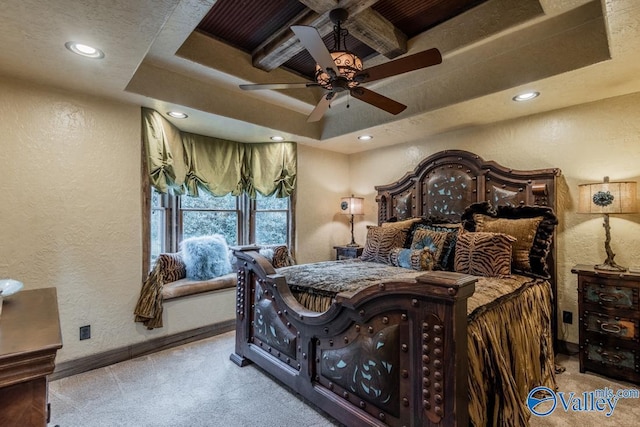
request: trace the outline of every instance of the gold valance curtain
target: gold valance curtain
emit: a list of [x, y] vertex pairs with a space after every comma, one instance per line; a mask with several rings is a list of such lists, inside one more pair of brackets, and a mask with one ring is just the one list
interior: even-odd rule
[[238, 195], [244, 192], [255, 199], [257, 192], [265, 196], [289, 197], [295, 188], [297, 168], [296, 144], [291, 142], [248, 144], [182, 132], [174, 126], [159, 113], [150, 109], [142, 108], [143, 140], [148, 158], [147, 161], [151, 185], [161, 193], [186, 194], [197, 197], [200, 189], [217, 196], [223, 196], [229, 193]]

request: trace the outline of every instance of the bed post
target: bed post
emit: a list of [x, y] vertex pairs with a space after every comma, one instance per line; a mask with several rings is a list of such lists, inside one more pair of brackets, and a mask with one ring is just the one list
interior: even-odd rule
[[237, 258], [237, 273], [236, 312], [236, 339], [235, 352], [230, 355], [230, 360], [242, 368], [252, 362], [245, 355], [243, 349], [250, 338], [251, 302], [245, 300], [246, 297], [251, 298], [251, 284], [254, 279], [252, 276], [256, 274], [256, 269], [248, 267], [248, 262], [259, 263], [262, 268], [258, 270], [270, 274], [275, 273], [273, 266], [261, 257], [244, 257], [245, 253], [249, 254], [253, 252], [257, 254], [260, 249], [256, 246], [231, 247]]
[[[424, 301], [421, 341], [422, 347], [421, 369], [422, 377], [419, 385], [414, 380], [414, 387], [421, 392], [413, 394], [422, 398], [420, 404], [429, 422], [439, 425], [469, 426], [468, 365], [467, 300], [475, 291], [476, 277], [447, 272], [433, 272], [429, 275], [417, 277], [418, 282], [427, 286], [429, 299]], [[427, 425], [423, 418], [423, 425]]]

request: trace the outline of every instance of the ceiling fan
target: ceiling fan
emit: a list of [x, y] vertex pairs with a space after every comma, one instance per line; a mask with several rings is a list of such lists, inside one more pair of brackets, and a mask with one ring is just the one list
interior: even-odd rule
[[411, 55], [369, 68], [364, 70], [361, 58], [347, 50], [344, 41], [349, 32], [340, 26], [348, 17], [348, 13], [345, 9], [339, 8], [331, 11], [329, 17], [334, 24], [334, 50], [328, 50], [316, 28], [309, 26], [291, 26], [292, 30], [316, 62], [315, 82], [303, 83], [244, 84], [239, 87], [244, 90], [256, 90], [269, 89], [273, 90], [312, 87], [322, 87], [327, 91], [306, 120], [312, 122], [320, 120], [338, 93], [347, 91], [354, 97], [395, 115], [405, 110], [407, 106], [373, 91], [360, 86], [361, 84], [405, 73], [441, 63], [442, 59], [440, 52], [435, 48]]

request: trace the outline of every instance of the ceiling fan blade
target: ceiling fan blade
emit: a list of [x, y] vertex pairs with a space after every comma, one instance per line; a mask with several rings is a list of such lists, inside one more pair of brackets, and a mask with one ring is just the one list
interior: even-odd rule
[[285, 83], [263, 84], [243, 84], [239, 85], [240, 89], [245, 90], [258, 90], [269, 89], [273, 90], [282, 89], [288, 89], [303, 88], [310, 87], [319, 86], [319, 84], [310, 82], [308, 83]]
[[307, 26], [292, 26], [291, 29], [296, 35], [300, 41], [313, 58], [324, 70], [333, 69], [336, 75], [341, 75], [333, 60], [329, 51], [325, 45], [320, 35], [315, 27]]
[[438, 49], [433, 48], [428, 50], [411, 55], [369, 68], [359, 72], [354, 76], [354, 80], [360, 82], [369, 82], [416, 70], [438, 64], [442, 63], [442, 58]]
[[371, 90], [361, 87], [355, 87], [350, 90], [352, 96], [381, 109], [395, 115], [405, 110], [407, 106]]
[[314, 109], [308, 117], [307, 122], [315, 122], [320, 120], [323, 116], [326, 111], [329, 107], [331, 102], [335, 97], [336, 93], [332, 92], [322, 97]]

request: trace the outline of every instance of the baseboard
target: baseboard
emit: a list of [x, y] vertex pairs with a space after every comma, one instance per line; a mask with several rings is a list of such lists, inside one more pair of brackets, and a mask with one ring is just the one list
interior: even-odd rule
[[578, 344], [561, 340], [558, 340], [558, 352], [563, 354], [570, 355], [570, 356], [575, 355], [579, 353], [579, 348]]
[[57, 364], [54, 371], [49, 377], [50, 380], [55, 380], [106, 366], [163, 350], [221, 334], [235, 329], [235, 319], [230, 320], [153, 339], [121, 348], [115, 349], [89, 356], [64, 362]]

